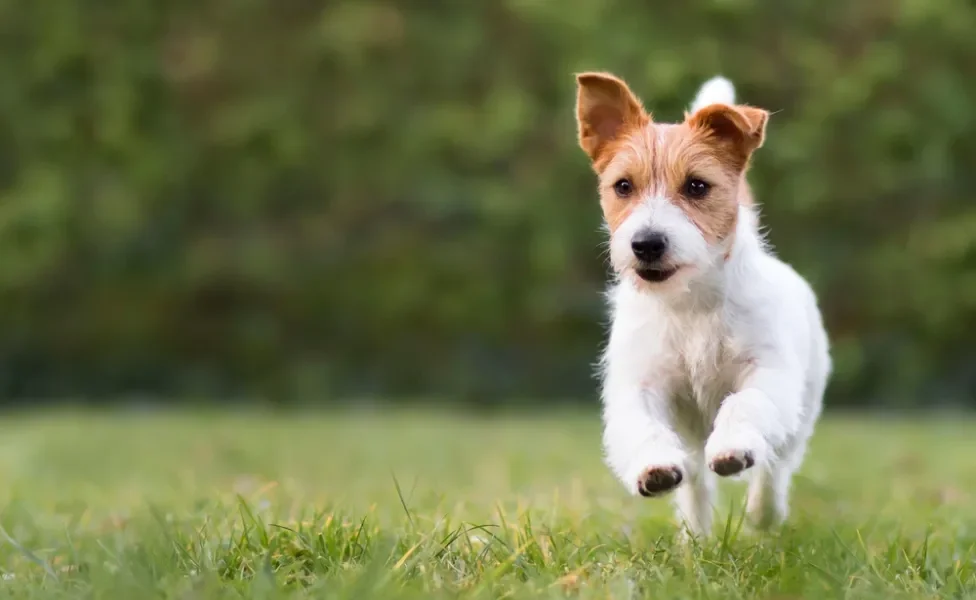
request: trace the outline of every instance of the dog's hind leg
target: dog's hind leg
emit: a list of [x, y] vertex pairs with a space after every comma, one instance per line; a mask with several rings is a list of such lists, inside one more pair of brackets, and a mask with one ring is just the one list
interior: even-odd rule
[[707, 537], [711, 533], [713, 517], [716, 480], [715, 476], [704, 466], [704, 460], [701, 458], [699, 467], [691, 473], [686, 484], [677, 488], [674, 501], [678, 521], [683, 525], [686, 533], [699, 538]]
[[819, 378], [808, 387], [804, 413], [804, 420], [796, 437], [777, 453], [779, 458], [755, 470], [751, 475], [747, 500], [747, 516], [756, 529], [766, 529], [780, 524], [787, 518], [789, 511], [789, 497], [791, 482], [794, 474], [802, 465], [815, 424], [820, 414], [830, 359], [825, 357]]
[[750, 523], [757, 529], [764, 530], [780, 525], [789, 515], [789, 497], [792, 478], [801, 465], [806, 451], [808, 436], [798, 440], [777, 460], [754, 470], [750, 477], [746, 509]]
[[755, 469], [750, 478], [746, 508], [747, 517], [754, 528], [761, 530], [769, 529], [782, 523], [788, 515], [789, 507], [789, 489], [793, 471], [787, 463], [775, 463]]

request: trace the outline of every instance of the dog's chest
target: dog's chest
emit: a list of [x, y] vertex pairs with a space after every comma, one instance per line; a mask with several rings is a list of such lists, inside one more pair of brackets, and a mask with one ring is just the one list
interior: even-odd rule
[[679, 402], [690, 402], [696, 405], [705, 417], [713, 417], [725, 396], [732, 392], [743, 364], [742, 344], [738, 341], [732, 330], [715, 315], [705, 315], [688, 317], [673, 323], [668, 340], [669, 349], [663, 354], [671, 364]]

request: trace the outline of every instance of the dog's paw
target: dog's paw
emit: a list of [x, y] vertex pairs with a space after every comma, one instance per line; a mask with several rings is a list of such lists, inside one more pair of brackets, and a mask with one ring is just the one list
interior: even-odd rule
[[707, 441], [705, 449], [705, 457], [710, 470], [720, 476], [726, 477], [735, 475], [756, 465], [764, 465], [772, 455], [768, 445], [762, 436], [754, 429], [745, 425], [733, 428], [722, 427], [714, 431]]
[[676, 466], [653, 466], [643, 470], [638, 479], [637, 486], [638, 493], [642, 496], [647, 497], [655, 497], [668, 493], [677, 487], [683, 481], [683, 475], [681, 469]]
[[755, 465], [754, 453], [749, 450], [726, 450], [718, 453], [709, 460], [709, 468], [718, 475], [723, 477], [735, 475]]

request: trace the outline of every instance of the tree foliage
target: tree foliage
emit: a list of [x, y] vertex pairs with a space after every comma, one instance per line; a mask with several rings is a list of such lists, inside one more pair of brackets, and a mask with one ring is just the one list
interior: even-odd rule
[[821, 297], [838, 364], [829, 402], [925, 404], [943, 400], [973, 402], [976, 329], [976, 171], [976, 10], [968, 0], [832, 0], [546, 1], [450, 2], [217, 0], [0, 2], [0, 8], [0, 288], [0, 358], [6, 395], [89, 394], [137, 390], [271, 393], [438, 393], [482, 402], [504, 397], [592, 397], [592, 367], [603, 337], [605, 264], [594, 179], [573, 135], [574, 71], [608, 69], [626, 78], [659, 118], [677, 119], [702, 80], [720, 72], [736, 81], [741, 99], [775, 112], [751, 175], [776, 251], [812, 281]]

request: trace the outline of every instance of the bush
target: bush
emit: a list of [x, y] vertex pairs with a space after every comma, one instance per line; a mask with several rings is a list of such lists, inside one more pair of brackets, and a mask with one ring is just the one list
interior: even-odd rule
[[660, 118], [676, 119], [702, 80], [720, 71], [736, 81], [741, 99], [776, 112], [752, 176], [776, 250], [808, 277], [820, 293], [838, 365], [829, 401], [834, 404], [973, 402], [976, 317], [976, 173], [976, 79], [970, 76], [976, 49], [976, 11], [965, 0], [883, 2], [721, 0], [684, 2], [541, 0], [471, 3], [335, 0], [325, 3], [236, 0], [83, 3], [54, 0], [0, 5], [0, 107], [7, 118], [0, 132], [1, 353], [7, 396], [155, 391], [258, 392], [284, 398], [296, 393], [443, 393], [481, 403], [504, 397], [592, 397], [592, 370], [606, 321], [600, 291], [605, 275], [593, 175], [574, 141], [574, 71], [605, 68], [626, 77]]

